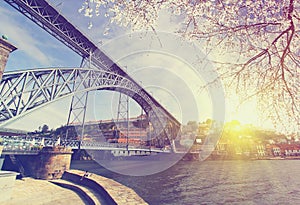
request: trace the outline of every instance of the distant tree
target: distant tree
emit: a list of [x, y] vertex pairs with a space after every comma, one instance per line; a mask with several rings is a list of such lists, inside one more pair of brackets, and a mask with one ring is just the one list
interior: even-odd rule
[[[239, 94], [241, 103], [255, 96], [259, 101], [258, 106], [265, 116], [277, 122], [281, 122], [286, 125], [293, 125], [299, 130], [300, 114], [300, 74], [299, 70], [300, 64], [300, 49], [299, 45], [300, 29], [300, 1], [294, 0], [207, 0], [142, 0], [132, 1], [110, 0], [86, 0], [79, 12], [84, 11], [84, 15], [89, 17], [98, 16], [104, 10], [106, 17], [110, 18], [110, 22], [122, 26], [129, 27], [133, 30], [154, 30], [161, 10], [168, 11], [173, 15], [173, 19], [181, 25], [180, 29], [176, 32], [189, 39], [197, 40], [203, 42], [203, 51], [213, 57], [216, 68], [219, 73], [218, 79], [213, 80], [211, 84], [222, 78], [228, 93], [235, 91]], [[203, 62], [207, 59], [198, 59]]]
[[207, 119], [205, 122], [206, 124], [211, 125], [213, 122], [213, 120], [211, 119]]
[[44, 133], [48, 132], [49, 130], [49, 126], [45, 124], [44, 124], [41, 129], [41, 132]]
[[230, 122], [226, 122], [224, 126], [224, 128], [222, 134], [222, 138], [225, 139], [229, 139], [234, 140], [238, 139], [238, 138], [242, 133], [242, 131], [241, 126], [239, 121], [235, 120], [234, 120]]
[[241, 123], [237, 120], [233, 120], [227, 123], [225, 124], [227, 124], [231, 127], [241, 127]]
[[198, 123], [195, 121], [189, 121], [188, 120], [187, 125], [190, 129], [190, 130], [195, 131], [197, 131], [198, 127]]

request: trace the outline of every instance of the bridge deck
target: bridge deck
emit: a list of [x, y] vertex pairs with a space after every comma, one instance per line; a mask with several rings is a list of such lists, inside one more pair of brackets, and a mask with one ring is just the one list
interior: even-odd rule
[[2, 155], [38, 155], [40, 151], [35, 150], [35, 151], [18, 150], [3, 150], [2, 153]]

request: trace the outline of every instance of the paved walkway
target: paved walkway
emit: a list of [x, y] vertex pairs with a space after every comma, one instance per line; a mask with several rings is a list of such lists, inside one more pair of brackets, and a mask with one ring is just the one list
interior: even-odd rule
[[67, 204], [70, 205], [74, 204], [79, 205], [83, 205], [85, 204], [78, 195], [74, 192], [70, 190], [60, 187], [49, 182], [45, 180], [37, 180], [30, 178], [24, 178], [21, 180], [16, 180], [13, 190], [11, 199], [3, 204], [8, 205], [41, 205], [39, 204], [48, 205], [63, 205]]

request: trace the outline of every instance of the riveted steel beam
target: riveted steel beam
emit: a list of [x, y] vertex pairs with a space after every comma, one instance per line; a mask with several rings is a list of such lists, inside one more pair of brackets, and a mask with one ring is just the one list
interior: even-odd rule
[[21, 71], [10, 72], [4, 74], [0, 86], [0, 122], [2, 122], [2, 126], [9, 122], [14, 120], [40, 107], [69, 96], [73, 96], [95, 90], [111, 90], [123, 93], [135, 100], [146, 112], [154, 128], [153, 135], [159, 136], [163, 142], [166, 139], [162, 136], [167, 134], [170, 139], [174, 138], [169, 131], [170, 124], [179, 130], [180, 125], [175, 122], [165, 114], [163, 109], [155, 104], [138, 86], [129, 79], [116, 73], [104, 70], [98, 70], [86, 68], [49, 68], [47, 69], [40, 69]]

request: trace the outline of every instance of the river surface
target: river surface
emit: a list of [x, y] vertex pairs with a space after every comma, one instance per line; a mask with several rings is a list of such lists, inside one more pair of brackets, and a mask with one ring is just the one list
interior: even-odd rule
[[163, 204], [168, 205], [177, 205], [220, 204], [286, 204], [300, 204], [300, 160], [262, 160], [244, 161], [231, 161], [181, 161], [166, 171], [153, 175], [138, 177], [125, 176], [111, 172], [103, 168], [93, 161], [76, 161], [72, 162], [71, 168], [76, 169], [89, 170], [89, 171], [115, 180], [125, 185], [134, 189], [144, 200], [150, 204], [157, 205]]

